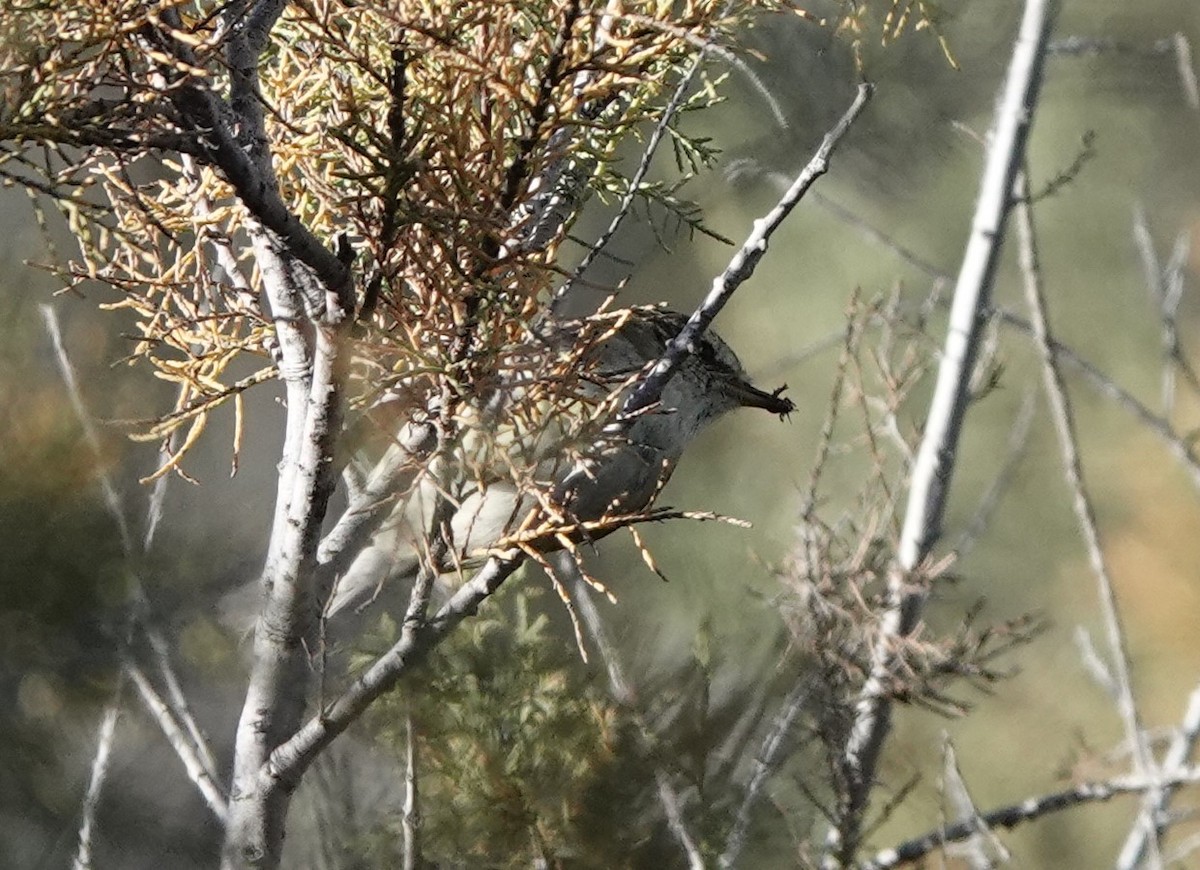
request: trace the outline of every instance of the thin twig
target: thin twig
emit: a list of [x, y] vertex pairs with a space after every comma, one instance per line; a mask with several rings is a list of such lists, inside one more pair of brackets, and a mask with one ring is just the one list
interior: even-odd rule
[[1097, 686], [1108, 695], [1111, 700], [1115, 701], [1119, 694], [1119, 690], [1107, 662], [1103, 658], [1097, 649], [1089, 631], [1083, 625], [1077, 625], [1074, 634], [1074, 638], [1084, 670]]
[[[591, 591], [574, 557], [564, 550], [556, 556], [557, 570], [569, 579], [573, 597], [589, 636], [606, 668], [613, 697], [632, 719], [644, 750], [650, 749], [647, 726], [635, 707], [635, 693], [626, 676], [591, 595]], [[684, 851], [690, 870], [703, 870], [705, 865], [700, 851], [683, 818], [682, 801], [662, 765], [655, 765], [654, 772], [657, 791], [669, 829]]]
[[[85, 404], [75, 371], [66, 350], [57, 314], [52, 306], [44, 304], [39, 306], [47, 332], [51, 340], [61, 376], [67, 389], [68, 396], [87, 445], [89, 449], [98, 460], [104, 455], [97, 432]], [[98, 465], [98, 477], [105, 504], [117, 528], [123, 551], [129, 557], [134, 551], [133, 542], [120, 497], [111, 478], [102, 466]]]
[[[1045, 391], [1061, 449], [1065, 476], [1072, 495], [1072, 504], [1098, 588], [1109, 648], [1110, 667], [1117, 690], [1116, 702], [1135, 761], [1135, 773], [1144, 776], [1154, 776], [1154, 760], [1144, 735], [1133, 692], [1129, 651], [1114, 587], [1101, 544], [1094, 507], [1087, 489], [1079, 453], [1072, 407], [1054, 351], [1049, 341], [1050, 334], [1042, 285], [1032, 210], [1028, 200], [1029, 189], [1027, 173], [1022, 172], [1014, 185], [1020, 261], [1026, 298], [1041, 357]], [[1162, 867], [1157, 835], [1155, 831], [1150, 845], [1152, 867]], [[1148, 795], [1158, 800], [1160, 792], [1153, 787]]]
[[1035, 392], [1031, 390], [1024, 397], [1008, 437], [1005, 461], [980, 499], [975, 512], [951, 548], [958, 561], [967, 555], [984, 534], [998, 505], [1014, 481], [1017, 470], [1026, 452], [1037, 405]]
[[126, 658], [124, 670], [129, 676], [146, 706], [184, 766], [189, 778], [198, 789], [206, 804], [218, 821], [224, 823], [228, 812], [226, 800], [218, 783], [208, 774], [187, 733], [181, 729], [170, 708], [155, 689], [143, 670], [132, 659]]
[[89, 870], [92, 866], [92, 835], [103, 786], [107, 776], [115, 735], [116, 724], [120, 713], [121, 699], [124, 689], [125, 679], [122, 671], [101, 721], [97, 736], [97, 744], [87, 788], [83, 799], [77, 849], [73, 864], [73, 870]]
[[403, 837], [403, 855], [402, 866], [403, 870], [414, 870], [421, 865], [419, 839], [418, 794], [418, 779], [416, 749], [416, 737], [412, 712], [408, 710], [405, 715], [405, 794], [401, 817]]
[[855, 229], [866, 238], [894, 253], [900, 260], [939, 284], [948, 284], [952, 278], [919, 255], [844, 206], [816, 190], [812, 195], [816, 203], [840, 221]]
[[1161, 324], [1162, 376], [1160, 401], [1163, 415], [1168, 420], [1173, 416], [1175, 391], [1175, 351], [1178, 346], [1175, 318], [1178, 301], [1172, 306], [1168, 305], [1163, 273], [1148, 225], [1145, 210], [1135, 205], [1133, 221], [1133, 236], [1142, 266], [1147, 291], [1160, 316]]
[[808, 677], [800, 679], [781, 705], [779, 711], [754, 758], [754, 768], [726, 841], [725, 849], [717, 860], [720, 868], [731, 868], [735, 866], [746, 843], [754, 809], [770, 776], [777, 770], [787, 737], [809, 698], [813, 683]]
[[[1139, 865], [1153, 833], [1162, 833], [1161, 819], [1176, 787], [1165, 783], [1161, 789], [1148, 791], [1144, 797], [1138, 819], [1126, 840], [1116, 863], [1117, 870], [1131, 870]], [[1163, 770], [1168, 773], [1183, 768], [1193, 752], [1200, 735], [1200, 685], [1190, 693], [1183, 719], [1168, 748], [1163, 761]]]
[[1187, 233], [1181, 233], [1177, 238], [1168, 264], [1164, 267], [1160, 262], [1144, 210], [1135, 206], [1133, 221], [1133, 236], [1142, 266], [1147, 290], [1160, 318], [1160, 325], [1163, 372], [1162, 377], [1161, 400], [1164, 418], [1170, 420], [1174, 411], [1176, 372], [1182, 373], [1192, 390], [1200, 393], [1200, 380], [1184, 353], [1179, 337], [1177, 320], [1184, 289], [1183, 268], [1189, 249]]
[[[1184, 468], [1196, 488], [1200, 490], [1200, 464], [1189, 441], [1175, 432], [1169, 421], [1154, 412], [1145, 404], [1103, 372], [1093, 363], [1080, 355], [1069, 346], [1051, 338], [1051, 345], [1058, 360], [1075, 368], [1096, 391], [1126, 411], [1161, 440], [1171, 454]], [[992, 312], [1003, 323], [1032, 336], [1033, 328], [1028, 320], [997, 305]]]
[[663, 807], [669, 829], [684, 850], [687, 857], [689, 870], [706, 870], [702, 854], [688, 831], [682, 812], [682, 805], [677, 792], [672, 785], [668, 776], [661, 766], [656, 766], [654, 773], [660, 803]]
[[[167, 699], [173, 714], [178, 719], [189, 736], [194, 750], [208, 776], [214, 780], [219, 779], [216, 761], [208, 741], [193, 713], [171, 660], [168, 642], [160, 629], [150, 623], [148, 615], [142, 618], [140, 626], [153, 655], [153, 660], [167, 691]], [[141, 609], [148, 610], [148, 601]]]
[[1056, 39], [1048, 44], [1047, 54], [1074, 56], [1092, 56], [1112, 53], [1144, 57], [1161, 57], [1173, 52], [1172, 39], [1159, 39], [1152, 43], [1141, 45], [1123, 42], [1110, 38], [1073, 35]]

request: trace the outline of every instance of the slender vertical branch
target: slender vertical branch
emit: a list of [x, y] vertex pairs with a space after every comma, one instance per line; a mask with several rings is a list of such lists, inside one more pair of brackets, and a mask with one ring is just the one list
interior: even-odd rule
[[403, 852], [402, 870], [415, 870], [421, 865], [419, 840], [420, 828], [418, 805], [418, 778], [415, 728], [412, 714], [409, 710], [405, 716], [405, 794], [402, 812]]
[[73, 870], [89, 870], [92, 866], [92, 835], [103, 786], [107, 776], [125, 682], [124, 671], [121, 672], [112, 698], [106, 708], [97, 733], [97, 745], [92, 764], [87, 788], [83, 799], [77, 849], [73, 864]]
[[[1018, 174], [1015, 186], [1019, 255], [1027, 304], [1041, 358], [1045, 391], [1061, 449], [1064, 471], [1072, 497], [1072, 504], [1097, 584], [1109, 647], [1110, 668], [1115, 680], [1117, 706], [1135, 762], [1135, 772], [1154, 781], [1155, 765], [1141, 725], [1132, 687], [1130, 658], [1116, 594], [1101, 544], [1094, 508], [1087, 489], [1079, 453], [1072, 407], [1051, 343], [1040, 270], [1027, 173]], [[1150, 847], [1153, 867], [1162, 867], [1155, 828]], [[1146, 798], [1160, 800], [1159, 789], [1151, 788]]]
[[995, 121], [993, 134], [971, 231], [956, 285], [947, 335], [924, 433], [914, 466], [898, 551], [889, 579], [889, 607], [883, 615], [872, 652], [870, 673], [861, 690], [843, 759], [847, 787], [838, 821], [827, 838], [826, 867], [849, 863], [857, 850], [881, 749], [890, 726], [891, 702], [886, 689], [893, 668], [897, 643], [916, 627], [928, 593], [913, 577], [938, 541], [963, 420], [969, 400], [969, 384], [1010, 202], [1013, 181], [1023, 160], [1028, 133], [1036, 108], [1047, 41], [1058, 4], [1052, 0], [1027, 0]]

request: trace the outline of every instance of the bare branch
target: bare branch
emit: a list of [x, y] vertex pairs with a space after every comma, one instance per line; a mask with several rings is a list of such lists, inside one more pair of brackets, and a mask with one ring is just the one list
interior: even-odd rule
[[1075, 628], [1074, 637], [1084, 670], [1093, 681], [1111, 700], [1116, 701], [1119, 694], [1119, 690], [1108, 664], [1100, 655], [1092, 639], [1091, 634], [1086, 628], [1080, 625]]
[[[979, 819], [989, 828], [1011, 828], [1081, 804], [1104, 802], [1121, 795], [1143, 793], [1161, 787], [1175, 788], [1200, 782], [1200, 766], [1180, 768], [1166, 774], [1161, 780], [1153, 781], [1137, 776], [1119, 777], [1104, 781], [1083, 783], [1062, 791], [1031, 797], [1016, 803], [980, 814]], [[979, 821], [971, 819], [933, 831], [877, 853], [868, 860], [856, 865], [857, 870], [883, 870], [918, 861], [945, 844], [962, 840], [977, 834]]]
[[154, 688], [144, 671], [131, 659], [127, 658], [124, 667], [152, 718], [157, 722], [176, 754], [183, 763], [188, 776], [199, 791], [209, 809], [220, 822], [224, 823], [229, 812], [225, 797], [220, 787], [207, 771], [204, 763], [196, 752], [189, 737], [180, 727], [170, 708]]
[[418, 777], [416, 747], [416, 738], [412, 713], [408, 711], [405, 717], [404, 739], [405, 743], [405, 794], [401, 819], [403, 838], [403, 851], [402, 870], [416, 870], [421, 864], [419, 839], [420, 827], [418, 803]]
[[[1120, 870], [1131, 870], [1139, 866], [1148, 845], [1154, 841], [1163, 829], [1162, 817], [1176, 787], [1165, 782], [1160, 789], [1148, 790], [1144, 796], [1140, 813], [1136, 822], [1121, 850], [1115, 866]], [[1200, 685], [1190, 693], [1183, 719], [1168, 748], [1163, 761], [1162, 769], [1168, 778], [1173, 771], [1183, 769], [1191, 755], [1200, 736]]]
[[658, 400], [664, 387], [689, 353], [695, 343], [739, 286], [749, 279], [765, 252], [770, 238], [816, 180], [827, 171], [830, 157], [870, 99], [873, 89], [869, 83], [859, 84], [854, 102], [835, 126], [825, 137], [817, 152], [796, 178], [787, 192], [767, 215], [755, 221], [754, 229], [721, 275], [715, 279], [706, 298], [691, 316], [682, 330], [671, 342], [663, 356], [633, 390], [622, 408], [618, 421], [627, 420]]
[[768, 779], [778, 768], [787, 737], [800, 713], [808, 702], [812, 688], [812, 680], [806, 678], [799, 680], [785, 699], [754, 757], [753, 773], [747, 785], [733, 824], [726, 838], [726, 847], [718, 859], [718, 867], [731, 868], [735, 866], [746, 843], [753, 812]]
[[[56, 312], [50, 305], [39, 305], [47, 332], [51, 339], [60, 373], [64, 381], [71, 404], [84, 436], [85, 441], [94, 456], [99, 460], [103, 453], [99, 438], [85, 405], [75, 372], [65, 348]], [[99, 481], [107, 509], [118, 530], [123, 551], [129, 559], [133, 557], [134, 551], [133, 541], [120, 498], [110, 477], [102, 467], [98, 469]]]
[[671, 784], [668, 776], [661, 766], [656, 766], [654, 773], [660, 802], [663, 806], [669, 828], [686, 853], [689, 870], [704, 870], [705, 866], [702, 854], [690, 834], [683, 819], [682, 808], [678, 793]]
[[879, 756], [890, 725], [891, 702], [884, 690], [894, 665], [896, 642], [910, 633], [918, 622], [928, 592], [922, 585], [910, 583], [910, 575], [926, 561], [940, 533], [958, 441], [967, 405], [970, 380], [1009, 206], [1013, 181], [1023, 161], [1028, 132], [1035, 112], [1047, 40], [1059, 5], [1051, 0], [1027, 0], [1000, 102], [970, 235], [956, 285], [948, 330], [929, 413], [915, 465], [896, 560], [889, 577], [889, 604], [872, 651], [870, 673], [862, 689], [844, 756], [849, 793], [843, 815], [827, 837], [826, 867], [848, 862], [856, 851]]
[[92, 870], [92, 833], [103, 787], [108, 772], [117, 721], [120, 714], [121, 697], [124, 689], [124, 672], [121, 673], [112, 698], [106, 708], [97, 733], [97, 746], [92, 764], [88, 785], [83, 799], [77, 849], [73, 864], [73, 870]]
[[[1117, 689], [1116, 702], [1135, 761], [1135, 772], [1143, 776], [1154, 776], [1155, 764], [1143, 731], [1133, 692], [1129, 651], [1115, 591], [1101, 545], [1094, 508], [1087, 490], [1079, 452], [1071, 403], [1049, 339], [1050, 334], [1041, 279], [1032, 209], [1028, 201], [1029, 188], [1026, 171], [1017, 176], [1014, 191], [1018, 201], [1016, 207], [1021, 266], [1027, 303], [1040, 350], [1045, 391], [1060, 444], [1065, 476], [1072, 495], [1072, 504], [1098, 588], [1109, 648], [1110, 669]], [[1156, 830], [1150, 848], [1152, 867], [1162, 867]], [[1157, 801], [1159, 792], [1152, 788], [1150, 795]]]

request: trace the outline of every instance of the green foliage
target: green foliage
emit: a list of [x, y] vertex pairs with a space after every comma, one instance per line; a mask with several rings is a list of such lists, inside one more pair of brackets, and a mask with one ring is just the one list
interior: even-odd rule
[[618, 712], [595, 676], [579, 666], [573, 649], [553, 637], [547, 614], [530, 610], [544, 595], [533, 589], [510, 592], [441, 649], [427, 670], [406, 682], [404, 689], [377, 705], [370, 722], [389, 745], [403, 748], [405, 715], [411, 710], [418, 741], [418, 764], [421, 792], [422, 835], [427, 856], [490, 866], [527, 866], [538, 856], [570, 854], [576, 828], [589, 813], [580, 796], [613, 765], [620, 741]]
[[[409, 715], [417, 738], [421, 857], [442, 866], [525, 867], [544, 859], [553, 866], [656, 867], [678, 865], [683, 855], [667, 824], [660, 800], [660, 775], [680, 797], [691, 835], [710, 858], [720, 853], [732, 816], [744, 794], [746, 765], [757, 751], [778, 679], [790, 679], [784, 671], [761, 681], [743, 680], [717, 688], [717, 673], [731, 673], [732, 663], [714, 651], [708, 627], [701, 628], [687, 657], [635, 688], [636, 711], [615, 703], [604, 674], [582, 662], [566, 633], [545, 611], [555, 607], [552, 597], [534, 586], [506, 587], [479, 617], [441, 647], [429, 664], [372, 709], [366, 725], [403, 768]], [[356, 846], [370, 866], [389, 866], [400, 850], [401, 821], [397, 816], [382, 828], [362, 834]], [[374, 639], [385, 642], [395, 624], [383, 626]]]

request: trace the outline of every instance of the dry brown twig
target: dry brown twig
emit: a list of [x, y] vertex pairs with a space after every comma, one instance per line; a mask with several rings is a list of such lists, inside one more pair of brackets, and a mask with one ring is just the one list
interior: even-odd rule
[[[1012, 651], [1042, 631], [1041, 621], [1026, 615], [994, 626], [984, 623], [981, 605], [969, 609], [957, 627], [937, 635], [925, 627], [903, 638], [886, 637], [884, 616], [890, 606], [890, 555], [899, 532], [897, 499], [913, 450], [881, 434], [896, 429], [895, 412], [929, 369], [927, 340], [916, 326], [900, 319], [902, 310], [890, 297], [871, 304], [852, 303], [835, 380], [807, 492], [802, 496], [800, 533], [793, 561], [779, 576], [789, 594], [783, 598], [783, 616], [812, 683], [805, 725], [824, 751], [824, 786], [810, 784], [806, 790], [815, 806], [835, 825], [846, 808], [853, 785], [853, 770], [847, 768], [843, 750], [871, 669], [872, 651], [886, 642], [895, 667], [878, 689], [890, 702], [907, 704], [950, 716], [962, 715], [970, 706], [962, 691], [985, 692], [1013, 672], [1004, 663]], [[862, 470], [861, 490], [844, 506], [823, 492], [822, 482], [834, 460]], [[922, 590], [951, 581], [949, 558], [909, 581]], [[864, 831], [882, 823], [911, 790], [902, 788], [864, 824]], [[868, 348], [861, 337], [872, 324], [889, 336]], [[837, 478], [839, 489], [845, 490], [844, 473]], [[850, 439], [847, 449], [837, 442]]]

